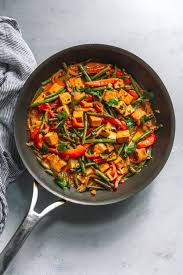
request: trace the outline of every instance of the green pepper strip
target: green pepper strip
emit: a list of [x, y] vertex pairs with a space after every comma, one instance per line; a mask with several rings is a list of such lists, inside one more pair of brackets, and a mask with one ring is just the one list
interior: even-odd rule
[[55, 95], [57, 96], [54, 96], [50, 98], [42, 100], [43, 101], [36, 102], [32, 104], [31, 103], [31, 107], [34, 107], [32, 108], [37, 107], [42, 104], [53, 101], [58, 98], [59, 95]]
[[138, 83], [137, 83], [135, 79], [131, 76], [131, 82], [134, 89], [140, 97], [141, 96], [142, 96], [141, 90]]
[[82, 65], [80, 63], [79, 67], [81, 71], [85, 76], [86, 80], [90, 82], [91, 81], [92, 81], [90, 77], [87, 73]]
[[102, 71], [101, 71], [95, 75], [91, 78], [93, 80], [91, 81], [96, 80], [98, 79], [106, 73], [109, 69], [109, 67], [104, 68]]
[[77, 174], [75, 174], [74, 179], [75, 185], [77, 189], [79, 187], [79, 183], [77, 178]]

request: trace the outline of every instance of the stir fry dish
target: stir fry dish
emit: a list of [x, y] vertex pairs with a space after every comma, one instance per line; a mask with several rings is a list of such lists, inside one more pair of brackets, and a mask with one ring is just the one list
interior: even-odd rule
[[63, 189], [68, 188], [75, 188], [77, 192], [82, 192], [89, 191], [92, 195], [96, 195], [96, 190], [103, 190], [114, 191], [130, 177], [141, 171], [151, 157], [151, 150], [156, 140], [156, 136], [155, 132], [161, 127], [156, 123], [155, 113], [160, 110], [152, 111], [151, 102], [153, 98], [153, 93], [146, 90], [137, 82], [133, 76], [124, 69], [119, 68], [115, 65], [87, 61], [72, 65], [68, 65], [63, 62], [62, 68], [41, 84], [32, 101], [28, 111], [27, 122], [29, 137], [27, 144], [32, 148], [38, 161], [48, 174], [52, 175], [55, 183]]

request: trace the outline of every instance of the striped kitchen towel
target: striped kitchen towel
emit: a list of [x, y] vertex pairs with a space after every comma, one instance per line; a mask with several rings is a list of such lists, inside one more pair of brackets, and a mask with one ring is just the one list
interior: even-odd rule
[[36, 62], [31, 51], [23, 39], [17, 22], [13, 19], [6, 17], [0, 16], [0, 233], [3, 230], [7, 214], [6, 188], [10, 182], [14, 181], [17, 176], [21, 174], [24, 169], [16, 149], [13, 133], [13, 117], [15, 105], [19, 92], [24, 83], [36, 66]]

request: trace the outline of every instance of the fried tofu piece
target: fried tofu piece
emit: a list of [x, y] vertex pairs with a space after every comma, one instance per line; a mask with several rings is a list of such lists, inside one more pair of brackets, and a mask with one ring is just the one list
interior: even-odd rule
[[108, 163], [104, 163], [100, 165], [99, 164], [99, 168], [101, 172], [104, 172], [110, 167]]
[[121, 130], [117, 132], [117, 142], [120, 143], [128, 142], [130, 137], [130, 133], [129, 130]]
[[69, 159], [68, 162], [68, 166], [67, 164], [68, 169], [71, 169], [79, 167], [79, 163], [77, 159]]
[[117, 98], [118, 96], [118, 92], [117, 91], [105, 90], [103, 96], [103, 100], [108, 101], [111, 99]]
[[79, 100], [85, 96], [86, 95], [83, 91], [82, 93], [78, 92], [74, 92], [73, 99], [77, 101], [78, 100]]
[[122, 101], [118, 101], [118, 104], [114, 106], [114, 109], [120, 113], [120, 114], [124, 114], [126, 111], [126, 106], [125, 102], [121, 100]]
[[145, 111], [147, 115], [150, 115], [154, 112], [152, 110], [150, 101], [146, 100], [148, 101], [145, 101], [144, 106]]
[[117, 134], [115, 132], [109, 131], [109, 135], [106, 137], [110, 139], [116, 140]]
[[114, 150], [114, 146], [110, 143], [106, 143], [107, 150], [109, 153], [113, 151]]
[[79, 110], [75, 110], [73, 113], [73, 117], [79, 122], [83, 122], [83, 111]]
[[115, 163], [117, 168], [120, 169], [124, 167], [125, 163], [123, 159], [122, 159], [119, 155], [115, 161], [114, 159], [114, 163]]
[[106, 171], [106, 175], [111, 181], [115, 179], [117, 177], [117, 173], [114, 174], [114, 172], [112, 168], [111, 168]]
[[101, 135], [107, 137], [108, 136], [110, 131], [111, 131], [112, 127], [112, 124], [108, 122], [107, 123], [104, 127], [102, 127], [101, 131]]
[[93, 168], [89, 167], [85, 169], [86, 171], [86, 176], [93, 174], [94, 172]]
[[76, 87], [78, 87], [80, 89], [82, 87], [84, 87], [84, 83], [82, 79], [79, 77], [72, 77], [68, 80], [70, 84], [70, 86], [71, 88]]
[[139, 163], [147, 159], [148, 155], [147, 150], [144, 148], [140, 148], [142, 149], [136, 149], [136, 150], [132, 155], [132, 159], [131, 157], [130, 155], [130, 160], [135, 163]]
[[102, 119], [101, 117], [90, 116], [89, 119], [89, 121], [90, 125], [94, 127], [99, 126], [101, 125]]
[[126, 108], [124, 116], [127, 116], [132, 114], [135, 110], [131, 104], [130, 104], [126, 106]]
[[47, 94], [50, 95], [55, 93], [59, 91], [59, 90], [63, 87], [58, 84], [59, 83], [54, 83], [50, 88], [48, 92], [47, 90]]
[[125, 102], [125, 104], [129, 105], [133, 100], [133, 96], [132, 96], [126, 91], [122, 89], [121, 89], [118, 94], [118, 98], [121, 100]]
[[47, 159], [48, 162], [50, 166], [51, 170], [53, 170], [58, 173], [61, 172], [62, 168], [67, 165], [67, 163], [61, 159], [58, 155], [52, 154], [48, 156]]
[[101, 154], [105, 152], [107, 148], [105, 144], [101, 143], [99, 143], [95, 145], [94, 148], [94, 152], [98, 154]]
[[44, 138], [46, 142], [49, 146], [56, 146], [58, 142], [58, 134], [55, 132], [48, 132], [44, 137]]
[[141, 107], [137, 109], [131, 114], [133, 115], [131, 115], [135, 122], [136, 122], [139, 126], [141, 122], [141, 118], [146, 115], [146, 113]]
[[63, 105], [63, 106], [58, 107], [56, 111], [59, 113], [62, 113], [60, 112], [65, 111], [68, 116], [70, 116], [70, 111], [68, 106], [67, 105]]
[[119, 79], [114, 85], [115, 90], [116, 89], [119, 89], [124, 87], [124, 83], [123, 79]]
[[71, 101], [71, 95], [67, 92], [64, 93], [59, 95], [59, 98], [61, 105], [66, 105], [70, 103]]

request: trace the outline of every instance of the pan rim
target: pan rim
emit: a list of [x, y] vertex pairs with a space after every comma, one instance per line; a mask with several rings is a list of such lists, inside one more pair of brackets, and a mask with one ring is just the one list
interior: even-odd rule
[[[66, 48], [54, 54], [49, 57], [44, 61], [34, 70], [25, 83], [20, 92], [16, 104], [15, 108], [14, 123], [14, 132], [15, 140], [18, 152], [25, 167], [35, 180], [43, 187], [54, 195], [66, 201], [83, 205], [89, 205], [93, 206], [104, 205], [115, 203], [122, 201], [132, 196], [141, 191], [151, 183], [158, 175], [165, 165], [170, 155], [172, 147], [174, 142], [175, 132], [175, 115], [173, 106], [172, 101], [168, 92], [164, 84], [156, 72], [146, 62], [136, 55], [124, 49], [110, 45], [102, 44], [82, 44], [72, 47]], [[57, 192], [44, 183], [39, 178], [30, 168], [22, 152], [21, 146], [18, 140], [18, 136], [16, 130], [16, 125], [17, 121], [16, 117], [17, 109], [18, 111], [19, 102], [24, 93], [25, 87], [28, 81], [35, 77], [33, 76], [39, 71], [41, 67], [55, 59], [58, 55], [77, 49], [86, 49], [86, 47], [93, 47], [100, 48], [104, 47], [109, 50], [114, 51], [122, 52], [139, 63], [149, 71], [149, 73], [153, 75], [158, 81], [161, 85], [168, 99], [169, 103], [171, 107], [171, 120], [172, 124], [170, 140], [169, 145], [167, 149], [161, 165], [157, 169], [152, 176], [148, 178], [147, 182], [143, 184], [136, 190], [125, 196], [124, 195], [120, 197], [112, 199], [107, 199], [103, 201], [86, 201], [78, 199], [74, 199], [63, 195]]]

